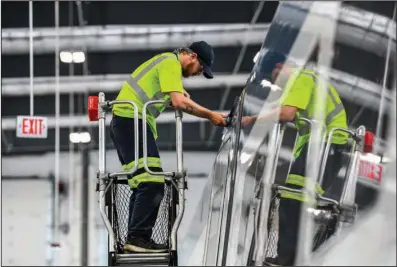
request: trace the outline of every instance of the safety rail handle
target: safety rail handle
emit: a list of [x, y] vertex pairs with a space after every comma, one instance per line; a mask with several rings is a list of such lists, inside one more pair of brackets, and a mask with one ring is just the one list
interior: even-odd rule
[[[181, 110], [175, 110], [176, 126], [176, 141], [177, 163], [177, 173], [174, 173], [173, 177], [178, 179], [177, 182], [178, 182], [177, 186], [178, 192], [178, 204], [179, 202], [178, 212], [171, 230], [171, 250], [176, 256], [177, 250], [177, 232], [179, 228], [184, 214], [185, 208], [185, 196], [186, 182], [185, 184], [186, 176], [186, 171], [183, 167], [183, 139], [182, 122], [183, 114]], [[176, 258], [174, 261], [177, 264]]]
[[[271, 144], [275, 151], [274, 155], [270, 157], [271, 159], [270, 170], [264, 173], [266, 177], [262, 177], [262, 189], [266, 187], [266, 183], [270, 183], [272, 188], [282, 189], [288, 191], [298, 193], [304, 193], [308, 194], [305, 189], [294, 189], [274, 184], [277, 160], [279, 156], [278, 154], [281, 147], [282, 139], [286, 126], [290, 126], [290, 123], [278, 123], [273, 130], [270, 139], [277, 144]], [[265, 246], [264, 240], [267, 236], [267, 224], [269, 208], [269, 205], [265, 205], [267, 201], [263, 196], [259, 204], [261, 208], [258, 218], [261, 222], [259, 225], [258, 232], [262, 238], [259, 238], [258, 243], [255, 236], [255, 241], [256, 245], [254, 250], [258, 253], [258, 248], [261, 248]], [[320, 155], [323, 155], [326, 144], [327, 127], [323, 122], [309, 119], [304, 117], [296, 118], [297, 123], [299, 121], [307, 123], [311, 129], [316, 124], [320, 126], [322, 134], [320, 149]], [[342, 205], [336, 200], [324, 197], [317, 193], [314, 193], [315, 197], [329, 203], [335, 204], [340, 207]], [[262, 265], [264, 258], [263, 250], [255, 256], [255, 264]], [[321, 168], [318, 175], [316, 178], [316, 182], [320, 181], [320, 185], [323, 178], [319, 174], [323, 172]], [[357, 135], [353, 134], [354, 140], [357, 140]], [[278, 128], [280, 124], [284, 127]], [[293, 163], [291, 161], [289, 169]], [[309, 145], [312, 143], [309, 139]], [[277, 134], [274, 130], [279, 131]], [[308, 150], [311, 151], [309, 146]], [[334, 130], [333, 134], [337, 130]], [[295, 147], [297, 139], [295, 141]]]
[[[163, 104], [167, 106], [171, 104], [171, 100], [153, 100], [145, 103], [143, 107], [142, 113], [143, 135], [143, 148], [144, 164], [144, 168], [146, 172], [152, 175], [164, 176], [164, 179], [170, 181], [176, 188], [178, 192], [178, 199], [179, 205], [177, 215], [171, 231], [171, 252], [172, 250], [175, 254], [177, 250], [177, 232], [181, 223], [184, 214], [185, 208], [185, 186], [186, 171], [183, 167], [183, 147], [182, 140], [183, 135], [182, 130], [182, 121], [183, 115], [182, 111], [177, 109], [175, 110], [176, 126], [176, 141], [177, 163], [177, 172], [157, 172], [150, 170], [148, 166], [147, 153], [147, 112], [148, 106], [158, 104]], [[177, 185], [174, 184], [174, 179], [177, 180]]]
[[98, 175], [99, 181], [99, 207], [101, 216], [107, 230], [109, 234], [109, 247], [113, 247], [114, 251], [117, 251], [116, 238], [112, 226], [108, 217], [105, 210], [105, 200], [106, 192], [109, 187], [107, 186], [106, 182], [109, 178], [106, 172], [106, 156], [105, 152], [106, 146], [105, 123], [106, 115], [106, 110], [110, 107], [108, 102], [105, 101], [105, 94], [101, 91], [98, 96], [98, 112], [99, 130], [99, 134], [98, 138], [99, 140], [99, 146], [98, 150], [99, 154], [99, 163], [98, 161], [99, 169]]
[[[148, 106], [156, 104], [162, 104], [166, 105], [166, 106], [171, 104], [172, 103], [168, 100], [153, 100], [145, 103], [143, 107], [142, 115], [143, 133], [143, 148], [144, 164], [144, 168], [147, 173], [158, 176], [164, 175], [166, 180], [172, 180], [168, 178], [175, 178], [179, 179], [185, 176], [186, 176], [185, 171], [183, 170], [179, 170], [176, 172], [156, 172], [149, 169], [148, 165], [147, 152], [148, 154], [147, 147], [147, 110]], [[176, 127], [178, 128], [178, 123], [179, 125], [178, 118], [179, 118], [176, 114], [177, 123]], [[178, 131], [177, 133], [177, 141], [178, 139]], [[175, 111], [178, 113], [178, 110]], [[182, 115], [179, 117], [182, 118]]]
[[366, 131], [366, 127], [362, 125], [356, 129], [354, 137], [355, 141], [353, 144], [352, 152], [353, 150], [353, 156], [351, 164], [349, 164], [347, 172], [345, 177], [346, 179], [340, 200], [342, 204], [352, 205], [355, 203], [356, 187], [357, 182], [358, 178], [357, 176], [361, 153], [363, 152], [364, 144], [364, 138]]
[[[128, 104], [134, 106], [134, 123], [135, 131], [134, 144], [136, 148], [135, 153], [135, 158], [139, 157], [139, 151], [138, 112], [137, 104], [135, 102], [122, 100], [106, 101], [104, 93], [99, 93], [98, 102], [99, 137], [99, 171], [98, 175], [99, 183], [99, 193], [100, 195], [99, 204], [101, 216], [104, 222], [108, 232], [110, 236], [110, 243], [114, 248], [116, 252], [116, 246], [117, 246], [114, 232], [105, 210], [105, 200], [106, 194], [108, 190], [112, 184], [114, 178], [118, 178], [120, 176], [126, 176], [134, 174], [138, 168], [138, 161], [136, 161], [133, 167], [130, 171], [110, 173], [106, 173], [106, 159], [105, 146], [106, 142], [105, 137], [105, 118], [106, 111], [110, 109], [113, 105], [118, 104]], [[106, 182], [111, 179], [109, 183], [106, 186]]]
[[353, 155], [352, 160], [348, 167], [345, 177], [345, 181], [342, 193], [339, 204], [346, 204], [347, 201], [349, 205], [354, 205], [354, 199], [357, 180], [357, 169], [360, 159], [360, 155], [363, 150], [364, 145], [363, 143], [366, 130], [365, 126], [360, 126], [354, 130], [349, 130], [342, 128], [333, 128], [330, 132], [323, 155], [319, 177], [319, 185], [321, 186], [323, 181], [326, 165], [330, 150], [332, 138], [336, 131], [347, 133], [349, 137], [353, 139], [352, 149]]
[[301, 117], [297, 118], [296, 117], [296, 121], [302, 121], [307, 123], [311, 126], [313, 124], [314, 120], [311, 120], [307, 118]]
[[272, 187], [271, 187], [274, 183], [277, 166], [278, 157], [281, 149], [282, 141], [286, 127], [286, 125], [282, 123], [276, 123], [273, 127], [268, 141], [269, 145], [269, 151], [275, 151], [275, 153], [271, 153], [267, 158], [263, 177], [261, 177], [260, 184], [261, 188], [260, 199], [261, 200], [256, 203], [259, 210], [258, 212], [258, 216], [255, 216], [254, 229], [259, 228], [254, 237], [255, 239], [255, 243], [254, 254], [256, 254], [255, 259], [255, 265], [262, 265], [263, 261], [261, 252], [257, 254], [258, 248], [264, 248], [268, 233], [267, 227], [268, 219], [268, 213], [270, 204], [264, 196], [266, 191], [271, 192]]
[[[283, 190], [288, 191], [294, 193], [300, 193], [304, 194], [307, 193], [307, 192], [301, 189], [296, 189], [288, 187], [275, 184], [273, 184], [273, 189], [279, 190]], [[334, 204], [338, 206], [341, 204], [336, 200], [335, 200], [328, 198], [324, 197], [318, 193], [315, 193], [314, 196], [318, 199], [322, 200], [326, 202]]]
[[[163, 104], [167, 106], [171, 104], [171, 100], [153, 100], [145, 103], [143, 107], [142, 113], [143, 139], [143, 144], [144, 168], [146, 172], [152, 175], [160, 176], [164, 176], [164, 179], [170, 181], [176, 188], [178, 192], [178, 199], [179, 205], [177, 215], [171, 231], [171, 252], [172, 250], [175, 254], [177, 250], [177, 232], [181, 223], [184, 214], [185, 208], [185, 186], [186, 171], [183, 167], [183, 149], [182, 139], [183, 135], [182, 130], [182, 122], [183, 114], [181, 110], [175, 110], [176, 126], [176, 140], [177, 162], [177, 172], [157, 172], [150, 170], [148, 166], [147, 145], [147, 112], [148, 106], [158, 104]], [[176, 186], [173, 179], [177, 180], [177, 184]]]
[[[347, 133], [353, 140], [354, 152], [360, 153], [362, 149], [363, 145], [356, 146], [356, 142], [363, 142], [365, 131], [365, 126], [360, 126], [354, 131], [336, 127], [331, 130], [328, 137], [323, 155], [322, 160], [320, 164], [321, 167], [319, 175], [318, 180], [319, 185], [321, 186], [324, 178], [325, 169], [327, 160], [329, 155], [330, 148], [332, 143], [331, 143], [333, 135], [338, 131]], [[304, 118], [300, 118], [300, 120], [304, 121], [310, 124], [314, 121]], [[354, 172], [351, 172], [351, 175], [348, 176], [345, 185], [347, 184]], [[344, 194], [346, 194], [349, 188], [344, 187]], [[324, 200], [328, 200], [325, 198], [320, 195], [319, 198]], [[335, 204], [340, 202], [334, 201], [327, 201]], [[353, 162], [357, 161], [357, 157], [355, 158]], [[284, 190], [289, 190], [288, 188]], [[324, 147], [321, 148], [324, 149]], [[342, 197], [343, 199], [343, 194]]]
[[[340, 230], [340, 225], [345, 223], [350, 224], [354, 222], [355, 215], [357, 210], [357, 205], [345, 205], [333, 199], [325, 197], [318, 193], [309, 194], [313, 196], [316, 200], [321, 200], [328, 204], [332, 204], [333, 206], [332, 210], [336, 211], [339, 216], [339, 228]], [[277, 192], [282, 190], [294, 193], [306, 194], [307, 196], [308, 192], [302, 189], [296, 189], [284, 186], [274, 184], [271, 188]], [[325, 217], [321, 217], [320, 216], [320, 221], [318, 221], [319, 217], [315, 216], [314, 218], [317, 222], [321, 222], [321, 219], [330, 219], [333, 215], [328, 215]], [[307, 208], [309, 212], [313, 210], [312, 208]]]
[[[276, 152], [267, 156], [264, 174], [260, 181], [261, 192], [259, 198], [259, 200], [256, 204], [258, 210], [255, 215], [254, 223], [255, 235], [254, 234], [255, 244], [254, 252], [255, 258], [255, 265], [262, 265], [263, 261], [263, 255], [262, 251], [258, 253], [258, 249], [265, 247], [265, 240], [268, 234], [267, 226], [268, 220], [268, 213], [270, 205], [267, 200], [264, 196], [265, 192], [263, 191], [270, 191], [274, 183], [278, 160], [285, 131], [287, 126], [289, 126], [289, 123], [284, 123], [281, 122], [274, 124], [269, 137], [268, 146], [269, 147], [268, 151], [274, 151]], [[298, 119], [311, 125], [313, 123], [309, 119], [303, 118]]]
[[139, 123], [138, 116], [139, 116], [137, 104], [136, 103], [132, 101], [119, 100], [116, 100], [112, 101], [107, 101], [107, 105], [110, 109], [113, 105], [118, 104], [129, 104], [133, 106], [134, 108], [134, 129], [135, 133], [134, 138], [134, 145], [135, 149], [134, 154], [135, 162], [133, 167], [132, 170], [128, 171], [121, 172], [109, 173], [108, 176], [110, 178], [115, 178], [121, 176], [126, 176], [134, 174], [137, 170], [139, 165], [139, 163], [137, 159], [139, 158], [139, 130], [138, 132]]
[[332, 138], [336, 131], [337, 132], [338, 131], [347, 133], [351, 137], [353, 138], [353, 141], [357, 141], [355, 137], [357, 136], [356, 132], [342, 128], [340, 128], [336, 127], [331, 130], [329, 135], [327, 141], [325, 149], [321, 163], [321, 167], [319, 177], [319, 184], [322, 185], [323, 180], [323, 176], [325, 172], [326, 163], [329, 155], [331, 144]]
[[[105, 95], [102, 91], [98, 96], [98, 115], [97, 119], [99, 123], [99, 169], [98, 173], [99, 187], [99, 203], [100, 213], [109, 234], [109, 247], [113, 247], [117, 252], [116, 240], [114, 231], [105, 210], [105, 199], [106, 193], [113, 181], [120, 176], [126, 176], [134, 174], [137, 170], [139, 166], [139, 116], [137, 104], [132, 101], [121, 100], [105, 101]], [[134, 139], [135, 149], [135, 162], [133, 168], [129, 171], [110, 173], [106, 173], [106, 159], [105, 146], [106, 142], [105, 127], [106, 111], [116, 104], [128, 104], [134, 106], [134, 127], [135, 135]], [[149, 174], [156, 175], [162, 175], [167, 180], [172, 182], [178, 191], [179, 203], [178, 213], [172, 228], [171, 235], [171, 251], [177, 252], [177, 233], [184, 214], [185, 206], [185, 199], [184, 191], [186, 187], [185, 183], [186, 171], [183, 167], [182, 132], [182, 121], [183, 113], [179, 110], [175, 110], [176, 126], [177, 172], [154, 172], [149, 169], [147, 155], [147, 106], [155, 104], [162, 104], [169, 105], [171, 101], [165, 100], [156, 100], [145, 103], [142, 113], [143, 133], [143, 152], [144, 168]], [[178, 181], [176, 186], [173, 179]]]

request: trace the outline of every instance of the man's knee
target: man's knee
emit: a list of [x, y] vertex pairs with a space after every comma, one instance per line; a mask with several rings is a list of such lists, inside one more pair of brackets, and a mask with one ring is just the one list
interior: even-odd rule
[[134, 175], [134, 177], [128, 180], [128, 183], [131, 188], [134, 189], [138, 188], [141, 184], [147, 183], [160, 184], [163, 188], [165, 180], [163, 175], [152, 175], [146, 172], [144, 172], [137, 175]]

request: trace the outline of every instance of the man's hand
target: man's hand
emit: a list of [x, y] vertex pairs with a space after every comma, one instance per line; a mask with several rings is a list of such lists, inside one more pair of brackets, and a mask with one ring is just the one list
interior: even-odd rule
[[225, 127], [227, 124], [225, 118], [228, 116], [223, 114], [215, 112], [212, 112], [210, 116], [209, 117], [210, 122], [214, 125], [217, 126], [221, 126]]
[[243, 117], [242, 118], [241, 123], [243, 127], [248, 127], [252, 126], [252, 123], [253, 125], [256, 119], [256, 116], [245, 116]]

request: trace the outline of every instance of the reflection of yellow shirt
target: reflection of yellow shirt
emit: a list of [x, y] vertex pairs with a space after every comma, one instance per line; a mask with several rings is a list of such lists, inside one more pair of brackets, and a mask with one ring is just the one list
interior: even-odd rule
[[[170, 56], [154, 66], [137, 82], [141, 86], [150, 100], [157, 93], [184, 92], [182, 80], [182, 67], [176, 55], [172, 53], [162, 53], [148, 60], [142, 64], [130, 76], [135, 77], [158, 58], [162, 56]], [[133, 101], [137, 104], [139, 111], [139, 119], [142, 115], [142, 109], [144, 104], [138, 95], [126, 81], [122, 87], [118, 95], [116, 100], [124, 100]], [[113, 106], [113, 113], [118, 116], [132, 118], [134, 117], [134, 110], [132, 106], [128, 104], [117, 104]], [[148, 112], [147, 115], [147, 121], [154, 135], [155, 139], [157, 139], [156, 118]], [[155, 105], [156, 109], [161, 112], [165, 109], [164, 105], [158, 104], [160, 105]], [[166, 100], [171, 99], [168, 93], [161, 99]]]
[[[319, 79], [314, 71], [302, 69], [299, 73], [297, 72], [293, 73], [285, 86], [285, 90], [280, 99], [281, 106], [293, 106], [298, 108], [297, 117], [313, 118], [313, 114], [318, 107], [315, 101], [316, 95], [317, 82]], [[324, 121], [327, 129], [327, 136], [333, 128], [342, 128], [347, 129], [347, 115], [339, 96], [334, 87], [330, 84], [328, 84], [328, 95], [324, 107], [325, 117]], [[300, 135], [294, 150], [295, 157], [297, 157], [301, 151], [304, 145], [308, 142], [310, 136], [309, 132], [306, 134]], [[347, 144], [348, 134], [343, 132], [338, 131], [333, 134], [332, 141], [333, 144]], [[306, 124], [301, 122], [299, 123], [295, 122], [296, 126], [298, 130], [306, 126]]]

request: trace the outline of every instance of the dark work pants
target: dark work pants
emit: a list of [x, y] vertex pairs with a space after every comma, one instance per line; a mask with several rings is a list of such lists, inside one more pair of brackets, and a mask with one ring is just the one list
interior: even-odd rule
[[[159, 207], [164, 195], [164, 184], [155, 182], [141, 182], [137, 188], [132, 189], [132, 194], [130, 197], [128, 227], [128, 240], [135, 238], [143, 238], [149, 241], [152, 235], [152, 230], [155, 224], [157, 218]], [[119, 117], [114, 115], [110, 125], [110, 135], [116, 148], [120, 162], [124, 165], [136, 160], [134, 153], [135, 150], [134, 139], [135, 134], [134, 129], [134, 122], [132, 118], [127, 118]], [[149, 126], [147, 128], [147, 145], [148, 157], [152, 157], [159, 158], [159, 152], [152, 132]], [[143, 158], [143, 149], [142, 120], [139, 120], [139, 158]], [[139, 168], [133, 176], [145, 173], [144, 168]], [[152, 170], [158, 172], [162, 171], [162, 168], [149, 167]], [[133, 177], [127, 177], [130, 179]]]
[[[282, 198], [280, 199], [279, 214], [279, 229], [278, 252], [278, 256], [281, 262], [285, 265], [293, 265], [295, 260], [298, 239], [300, 216], [301, 208], [302, 206], [300, 201], [292, 199]], [[345, 149], [345, 145], [331, 145], [330, 154], [329, 154], [325, 170], [322, 187], [326, 194], [331, 192], [332, 186], [336, 186], [337, 175], [341, 168], [343, 163], [342, 160], [342, 153]], [[305, 176], [306, 159], [308, 146], [306, 145], [291, 167], [290, 174]], [[297, 189], [301, 189], [302, 187], [296, 185], [286, 184], [286, 186]]]

